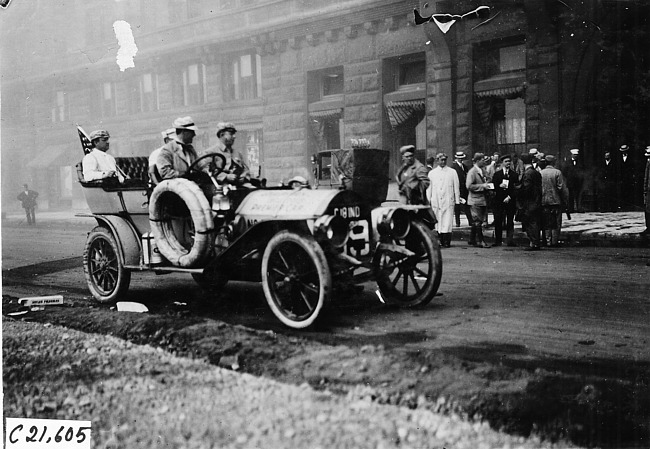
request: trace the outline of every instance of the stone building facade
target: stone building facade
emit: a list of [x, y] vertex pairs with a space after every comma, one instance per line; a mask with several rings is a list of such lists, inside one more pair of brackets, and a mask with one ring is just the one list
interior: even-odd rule
[[[90, 131], [99, 127], [110, 130], [113, 156], [147, 155], [163, 143], [160, 134], [176, 117], [190, 115], [201, 129], [195, 141], [199, 150], [215, 143], [215, 123], [225, 120], [234, 122], [239, 130], [236, 145], [247, 152], [253, 171], [275, 184], [298, 174], [310, 178], [327, 176], [327, 160], [315, 157], [332, 149], [349, 147], [351, 139], [366, 138], [372, 147], [391, 149], [390, 173], [400, 164], [399, 146], [414, 143], [420, 158], [439, 152], [523, 152], [533, 147], [566, 158], [569, 148], [583, 148], [586, 162], [595, 165], [603, 149], [623, 142], [643, 148], [648, 131], [614, 128], [603, 139], [593, 106], [600, 60], [596, 27], [608, 2], [586, 2], [566, 12], [562, 3], [545, 0], [500, 0], [491, 5], [490, 19], [460, 19], [445, 33], [433, 22], [415, 26], [412, 13], [415, 7], [425, 16], [441, 12], [463, 13], [481, 5], [477, 1], [343, 0], [320, 2], [309, 0], [188, 0], [70, 1], [37, 1], [29, 8], [15, 1], [10, 28], [3, 25], [2, 84], [2, 209], [15, 202], [13, 192], [25, 182], [41, 192], [42, 208], [83, 207], [83, 197], [72, 166], [82, 158], [75, 123]], [[133, 67], [121, 71], [115, 61], [117, 46], [112, 27], [116, 19], [130, 23], [138, 50]]]

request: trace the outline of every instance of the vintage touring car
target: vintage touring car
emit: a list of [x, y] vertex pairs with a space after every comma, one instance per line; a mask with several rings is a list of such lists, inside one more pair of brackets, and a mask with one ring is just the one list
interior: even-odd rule
[[[117, 158], [118, 166], [132, 178], [124, 184], [85, 182], [78, 166], [79, 179], [92, 216], [98, 225], [89, 232], [83, 255], [84, 272], [90, 292], [100, 303], [111, 303], [123, 297], [128, 289], [132, 272], [147, 271], [160, 273], [187, 272], [209, 292], [221, 288], [230, 280], [261, 282], [267, 302], [275, 316], [284, 324], [293, 328], [305, 328], [313, 324], [330, 304], [339, 285], [351, 286], [374, 280], [378, 286], [377, 294], [383, 302], [409, 307], [426, 304], [435, 296], [441, 280], [442, 262], [438, 237], [423, 206], [381, 205], [388, 184], [387, 167], [382, 175], [358, 176], [352, 171], [344, 189], [292, 189], [280, 187], [224, 191], [215, 179], [225, 163], [222, 156], [207, 155], [209, 169], [208, 182], [212, 187], [209, 201], [199, 182], [183, 178], [162, 181], [154, 188], [147, 183], [147, 157]], [[347, 153], [347, 166], [353, 166], [355, 151], [339, 150]], [[190, 168], [192, 173], [198, 173], [198, 161]], [[383, 157], [381, 150], [364, 150], [368, 156], [373, 151]]]

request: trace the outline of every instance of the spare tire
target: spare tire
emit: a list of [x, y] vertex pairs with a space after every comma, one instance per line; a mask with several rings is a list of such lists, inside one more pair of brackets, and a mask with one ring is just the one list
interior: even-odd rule
[[184, 178], [177, 178], [163, 181], [157, 185], [153, 191], [149, 201], [149, 215], [151, 228], [158, 248], [161, 254], [174, 265], [187, 268], [196, 266], [205, 260], [210, 252], [214, 226], [211, 209], [208, 201], [204, 194], [197, 184]]

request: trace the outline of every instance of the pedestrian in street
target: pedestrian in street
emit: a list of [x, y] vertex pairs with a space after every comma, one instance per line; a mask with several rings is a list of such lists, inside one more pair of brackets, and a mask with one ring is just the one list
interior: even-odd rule
[[517, 173], [511, 167], [513, 157], [509, 155], [505, 155], [500, 158], [500, 166], [499, 170], [495, 172], [492, 179], [495, 191], [494, 204], [493, 210], [494, 214], [495, 238], [494, 246], [501, 246], [502, 242], [503, 226], [505, 221], [507, 246], [516, 246], [514, 239], [514, 217], [516, 212], [515, 189], [519, 181]]
[[415, 148], [412, 144], [400, 147], [400, 152], [402, 156], [403, 163], [396, 176], [401, 203], [419, 205], [428, 203], [426, 192], [430, 183], [426, 166], [420, 162], [415, 157]]
[[452, 229], [454, 217], [454, 211], [455, 205], [460, 204], [460, 189], [458, 176], [455, 170], [447, 166], [447, 154], [440, 153], [435, 157], [439, 165], [428, 173], [428, 177], [430, 181], [430, 186], [428, 192], [430, 192], [429, 202], [437, 219], [436, 228], [440, 236], [441, 246], [447, 248], [451, 246]]
[[451, 167], [457, 172], [460, 188], [460, 203], [455, 206], [454, 214], [455, 216], [455, 224], [458, 228], [460, 225], [460, 219], [461, 213], [465, 215], [470, 226], [472, 221], [469, 205], [467, 204], [468, 192], [466, 185], [466, 180], [469, 169], [464, 163], [467, 158], [466, 153], [459, 151], [454, 154], [454, 161]]
[[[542, 227], [543, 231], [547, 231], [550, 238], [549, 247], [557, 247], [559, 244], [559, 240], [562, 224], [562, 215], [564, 206], [568, 201], [568, 191], [561, 171], [555, 168], [556, 158], [554, 155], [546, 155], [546, 167], [541, 171], [542, 181]], [[545, 247], [546, 239], [546, 234], [543, 234], [541, 244]]]
[[529, 239], [529, 246], [524, 250], [531, 251], [535, 251], [540, 249], [540, 227], [542, 200], [542, 178], [540, 173], [535, 170], [532, 164], [533, 157], [529, 154], [525, 154], [520, 157], [524, 165], [524, 172], [520, 184], [516, 187], [517, 195], [517, 204], [518, 214], [522, 223], [522, 227]]
[[190, 166], [197, 160], [198, 156], [196, 151], [192, 144], [194, 138], [198, 129], [191, 117], [187, 116], [178, 118], [173, 122], [172, 126], [175, 131], [175, 137], [162, 147], [156, 162], [157, 167], [162, 180], [178, 178], [186, 175]]
[[574, 148], [570, 150], [570, 156], [569, 160], [566, 160], [561, 170], [568, 187], [569, 195], [569, 200], [568, 209], [569, 213], [578, 212], [584, 212], [582, 201], [584, 186], [584, 165], [578, 148]]
[[171, 140], [175, 134], [173, 127], [161, 132], [163, 139], [163, 146], [159, 147], [152, 152], [149, 157], [148, 167], [148, 171], [151, 187], [159, 184], [162, 179], [159, 173], [156, 163], [159, 155], [163, 147]]
[[644, 236], [650, 235], [650, 146], [647, 146], [644, 153], [646, 160], [645, 172], [644, 176], [643, 191], [645, 211], [645, 219], [646, 229], [640, 233]]
[[624, 144], [619, 149], [619, 153], [616, 163], [617, 197], [617, 204], [618, 210], [625, 211], [634, 210], [634, 199], [636, 195], [637, 171], [637, 165], [628, 145]]
[[84, 181], [96, 181], [123, 183], [127, 177], [117, 166], [114, 157], [106, 152], [110, 149], [110, 136], [107, 130], [100, 129], [91, 132], [89, 137], [93, 148], [91, 152], [85, 155], [82, 161], [82, 165]]
[[483, 232], [483, 225], [487, 212], [487, 204], [486, 193], [493, 188], [493, 184], [487, 182], [484, 171], [485, 166], [489, 165], [490, 157], [481, 153], [475, 153], [472, 159], [474, 164], [467, 174], [466, 185], [469, 192], [468, 199], [472, 218], [471, 225], [470, 238], [467, 244], [481, 248], [490, 248], [490, 245], [485, 242]]
[[598, 202], [598, 210], [601, 212], [612, 212], [616, 211], [616, 169], [614, 161], [611, 156], [611, 152], [608, 150], [604, 152], [604, 156], [597, 169], [597, 180], [595, 184], [597, 193], [596, 197]]
[[35, 225], [35, 209], [37, 204], [36, 200], [39, 194], [38, 192], [29, 189], [28, 184], [23, 184], [23, 190], [17, 196], [17, 200], [21, 202], [26, 214], [27, 222], [28, 225]]

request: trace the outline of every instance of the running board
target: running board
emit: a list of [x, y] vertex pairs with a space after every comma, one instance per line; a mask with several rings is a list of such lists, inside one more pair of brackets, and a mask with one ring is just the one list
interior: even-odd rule
[[201, 274], [204, 272], [204, 268], [188, 268], [165, 266], [156, 266], [124, 265], [124, 268], [131, 271], [151, 271], [165, 273], [171, 273], [176, 272], [196, 274]]

